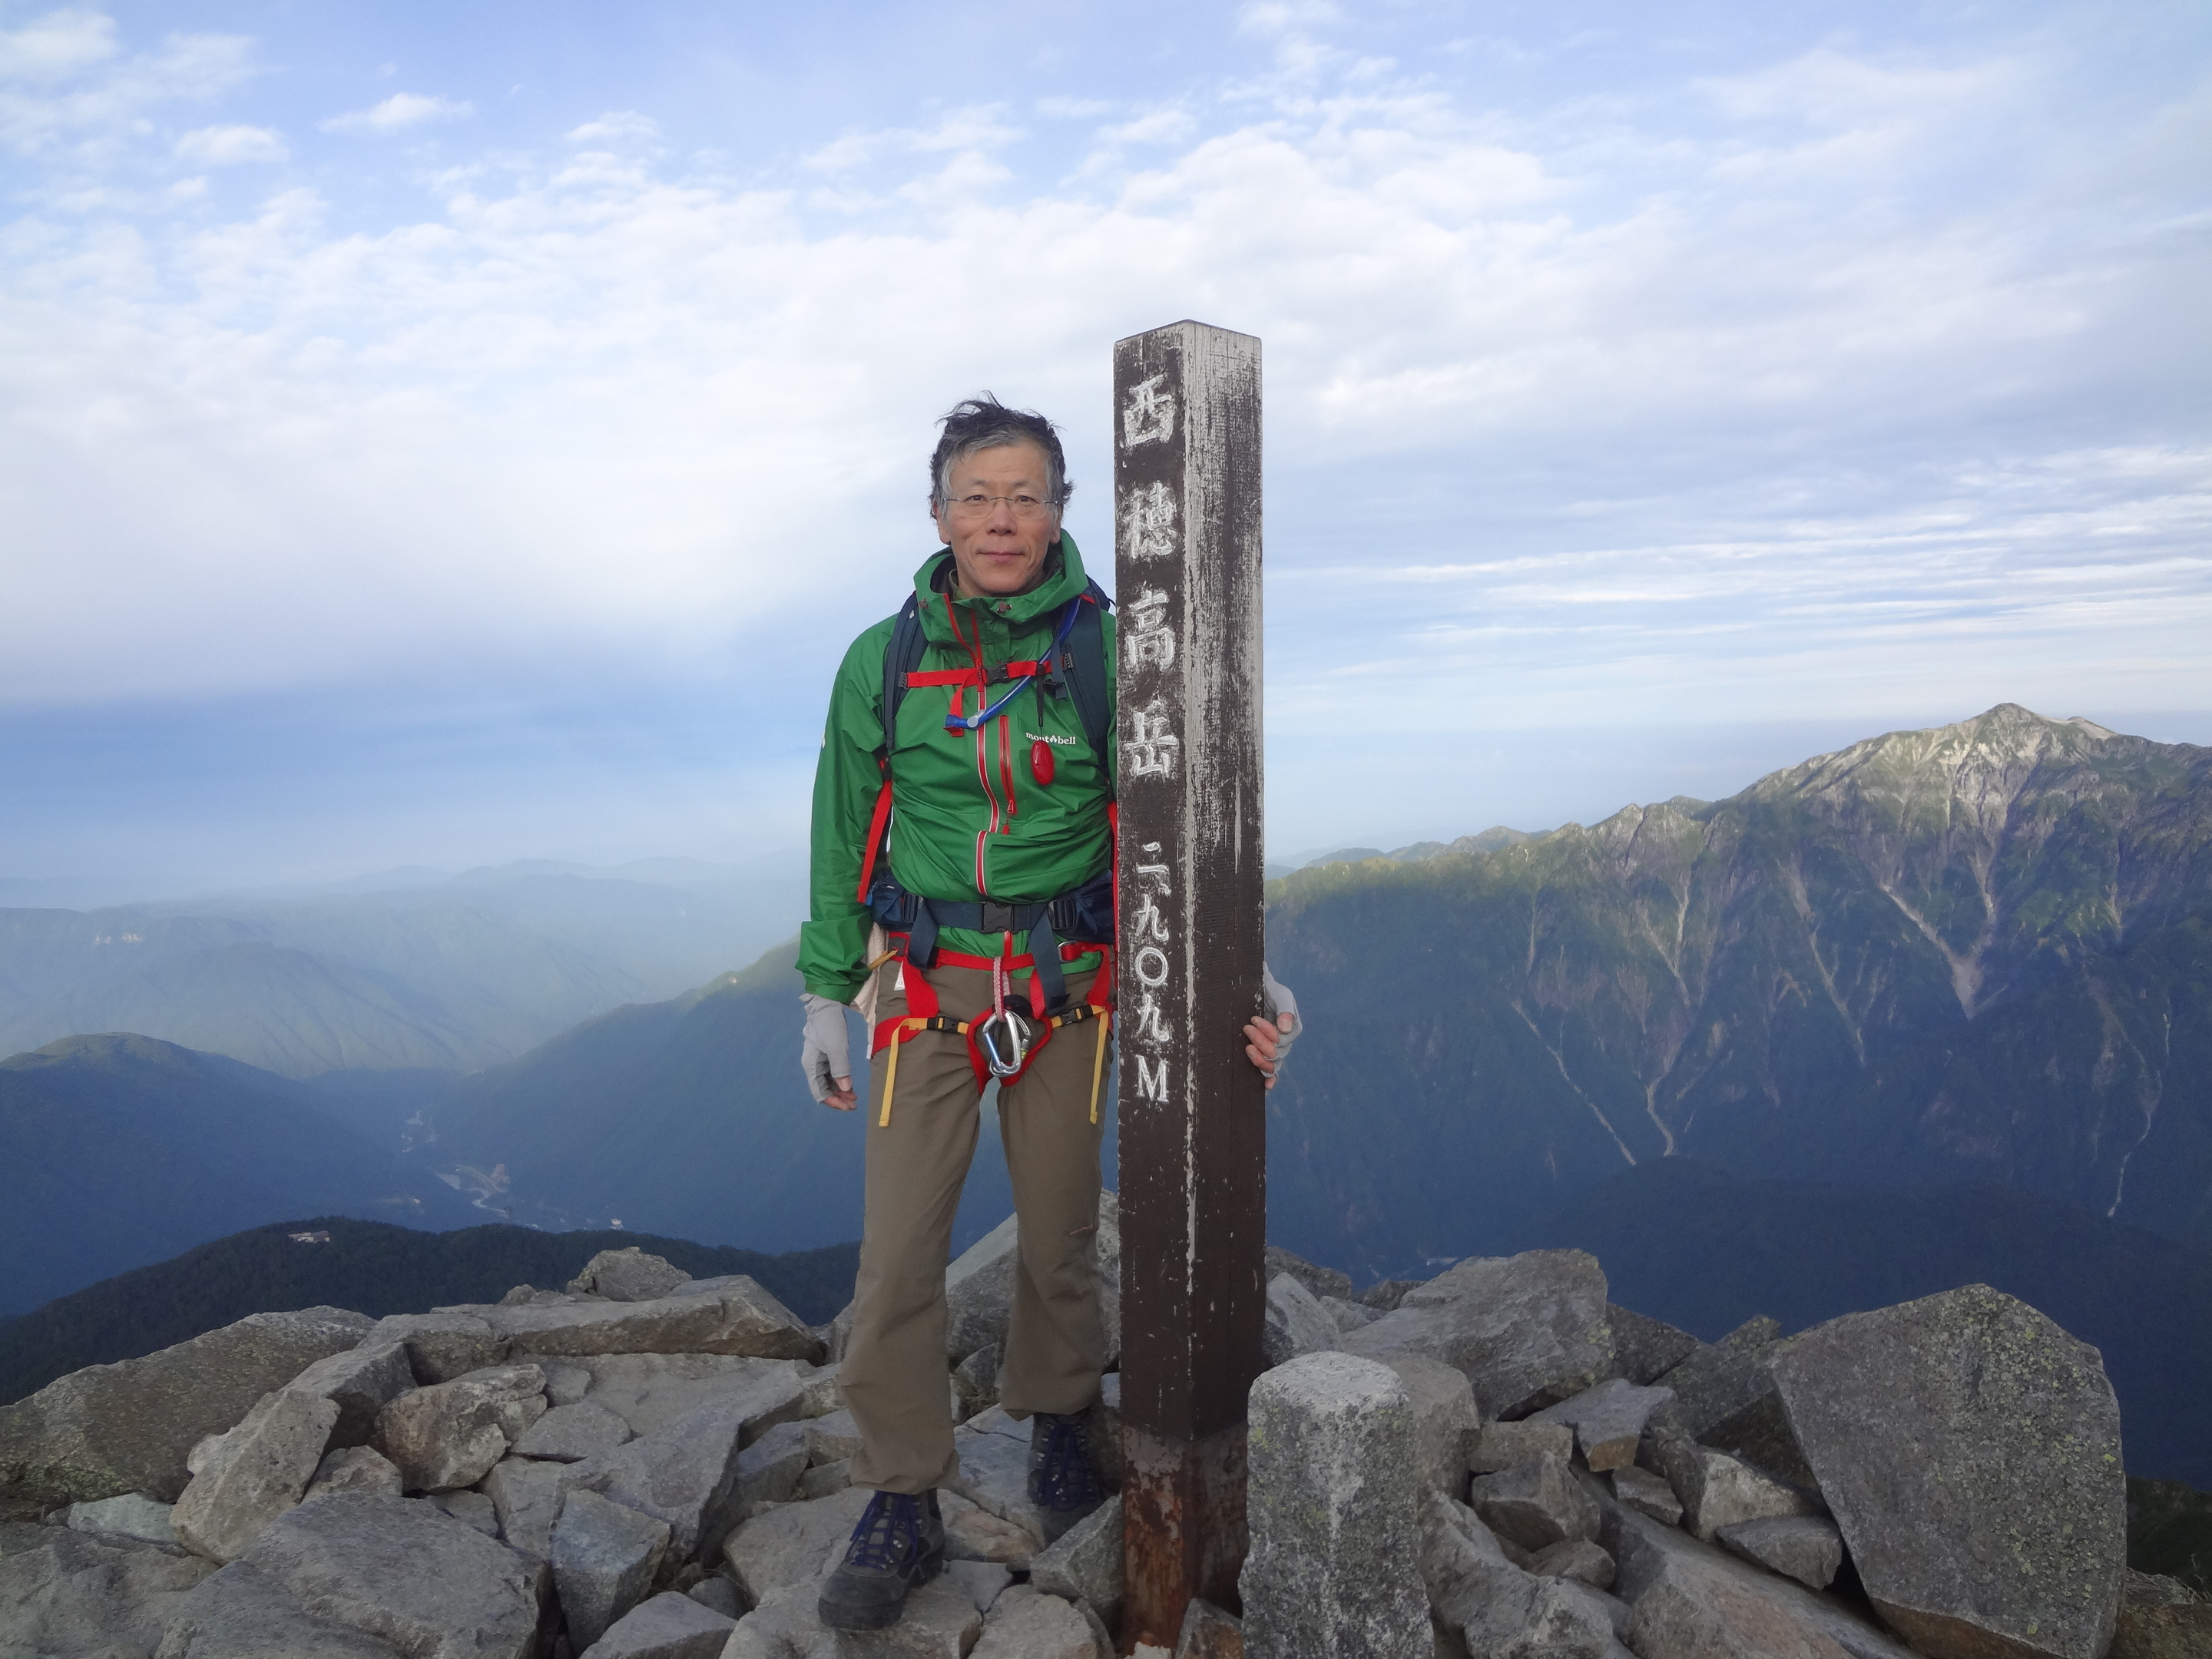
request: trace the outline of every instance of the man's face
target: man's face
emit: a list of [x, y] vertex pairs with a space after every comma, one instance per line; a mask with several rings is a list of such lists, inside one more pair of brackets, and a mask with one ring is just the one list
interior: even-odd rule
[[[1039, 445], [1026, 441], [978, 451], [954, 466], [945, 507], [931, 506], [939, 536], [954, 551], [958, 590], [966, 596], [1006, 596], [1027, 592], [1042, 580], [1047, 554], [1060, 539], [1060, 520], [1056, 507], [1026, 519], [1017, 511], [1014, 497], [1048, 500], [1047, 456]], [[987, 498], [981, 509], [963, 498]]]

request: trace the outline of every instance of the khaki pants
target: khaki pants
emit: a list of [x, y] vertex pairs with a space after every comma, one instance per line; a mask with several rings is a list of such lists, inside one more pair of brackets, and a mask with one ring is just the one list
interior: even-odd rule
[[[890, 1049], [872, 1057], [867, 1103], [864, 1229], [851, 1333], [839, 1377], [863, 1443], [849, 1472], [853, 1485], [910, 1494], [951, 1484], [958, 1475], [949, 1401], [944, 1282], [956, 1209], [978, 1136], [980, 1097], [963, 1037], [924, 1030], [901, 1045], [889, 1124], [881, 1123]], [[1091, 1094], [1099, 1026], [1084, 1023], [1058, 1030], [1018, 1082], [1000, 1091], [999, 1121], [1018, 1219], [1019, 1259], [1000, 1382], [1001, 1404], [1014, 1415], [1079, 1413], [1097, 1401], [1104, 1351], [1094, 1257], [1102, 1125], [1091, 1122]], [[989, 972], [939, 965], [926, 975], [944, 1013], [963, 1022], [990, 1008]], [[880, 1020], [898, 1019], [908, 1011], [889, 965], [876, 1010]], [[1070, 975], [1071, 998], [1081, 1000], [1092, 975]], [[1100, 1118], [1113, 1108], [1109, 1091], [1101, 1085]]]

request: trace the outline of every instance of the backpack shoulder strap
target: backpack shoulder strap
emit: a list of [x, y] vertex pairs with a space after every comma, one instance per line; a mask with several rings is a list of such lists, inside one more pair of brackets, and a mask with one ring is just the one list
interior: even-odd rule
[[1107, 678], [1103, 637], [1103, 617], [1113, 608], [1113, 601], [1094, 580], [1090, 581], [1063, 653], [1061, 666], [1091, 750], [1103, 766], [1107, 753], [1111, 722], [1112, 687]]
[[895, 747], [898, 710], [907, 693], [907, 675], [920, 665], [927, 643], [920, 619], [918, 599], [909, 592], [896, 618], [884, 654], [882, 708], [884, 728], [884, 749], [886, 763]]

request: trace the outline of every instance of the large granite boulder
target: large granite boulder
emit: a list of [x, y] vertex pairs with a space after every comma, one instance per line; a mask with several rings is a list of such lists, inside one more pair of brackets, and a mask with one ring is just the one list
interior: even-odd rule
[[708, 1404], [736, 1401], [750, 1438], [774, 1424], [814, 1414], [813, 1376], [800, 1361], [704, 1353], [623, 1353], [581, 1357], [569, 1363], [589, 1379], [584, 1402], [619, 1416], [635, 1436], [652, 1433]]
[[0, 1654], [32, 1659], [78, 1656], [139, 1656], [149, 1655], [190, 1592], [215, 1570], [204, 1560], [135, 1539], [83, 1532], [67, 1527], [0, 1522]]
[[157, 1504], [137, 1493], [112, 1498], [70, 1504], [64, 1513], [64, 1524], [75, 1530], [178, 1547], [173, 1523], [173, 1506]]
[[[669, 1559], [675, 1563], [709, 1560], [747, 1507], [741, 1461], [748, 1424], [744, 1400], [730, 1398], [701, 1406], [681, 1418], [597, 1458], [565, 1465], [569, 1486], [594, 1492], [667, 1525], [671, 1533]], [[805, 1462], [800, 1441], [791, 1475], [793, 1483]]]
[[546, 1412], [544, 1372], [532, 1364], [495, 1367], [406, 1394], [383, 1407], [376, 1419], [370, 1444], [398, 1468], [406, 1491], [443, 1492], [475, 1485], [506, 1455], [509, 1446]]
[[1077, 1606], [1056, 1595], [1021, 1585], [1000, 1595], [986, 1614], [981, 1635], [969, 1659], [1110, 1659], [1099, 1644], [1091, 1625]]
[[1694, 1336], [1667, 1323], [1614, 1304], [1608, 1304], [1607, 1319], [1613, 1349], [1613, 1375], [1635, 1386], [1653, 1384], [1665, 1373], [1690, 1357], [1701, 1346]]
[[1407, 1294], [1397, 1309], [1370, 1324], [1342, 1335], [1344, 1351], [1372, 1358], [1409, 1351], [1443, 1360], [1467, 1373], [1484, 1419], [1517, 1419], [1572, 1396], [1603, 1380], [1613, 1362], [1604, 1275], [1595, 1258], [1577, 1249], [1531, 1251], [1509, 1258], [1470, 1259]]
[[1467, 1506], [1433, 1492], [1426, 1498], [1421, 1516], [1419, 1565], [1436, 1620], [1470, 1653], [1500, 1659], [1613, 1659], [1615, 1644], [1613, 1626], [1602, 1600], [1581, 1585], [1525, 1571], [1508, 1559], [1496, 1539]]
[[[1005, 1344], [1011, 1313], [1018, 1256], [1018, 1217], [1010, 1216], [948, 1266], [945, 1288], [947, 1313], [946, 1341], [948, 1363], [957, 1364], [986, 1347]], [[1117, 1194], [1102, 1190], [1095, 1243], [1102, 1313], [1109, 1360], [1120, 1349], [1120, 1237]]]
[[1652, 1413], [1674, 1399], [1670, 1389], [1638, 1386], [1615, 1377], [1534, 1414], [1535, 1419], [1571, 1425], [1588, 1467], [1595, 1473], [1633, 1465], [1645, 1426]]
[[330, 1437], [331, 1446], [343, 1448], [363, 1445], [371, 1436], [378, 1414], [387, 1403], [417, 1387], [406, 1344], [396, 1340], [375, 1342], [365, 1341], [353, 1348], [314, 1362], [285, 1386], [289, 1392], [331, 1401], [338, 1408], [338, 1416]]
[[1304, 1355], [1261, 1375], [1249, 1394], [1247, 1513], [1251, 1542], [1240, 1577], [1247, 1652], [1255, 1659], [1296, 1659], [1322, 1652], [1346, 1659], [1428, 1659], [1434, 1644], [1419, 1564], [1418, 1433], [1406, 1389], [1394, 1372], [1374, 1361], [1334, 1352]]
[[1268, 1282], [1262, 1336], [1263, 1356], [1267, 1367], [1278, 1366], [1301, 1354], [1336, 1350], [1340, 1346], [1340, 1329], [1335, 1320], [1302, 1281], [1288, 1273], [1279, 1273]]
[[512, 1449], [517, 1455], [559, 1462], [576, 1462], [609, 1452], [636, 1437], [626, 1420], [596, 1402], [586, 1401], [549, 1409], [514, 1442]]
[[552, 1535], [551, 1567], [555, 1586], [572, 1642], [580, 1650], [589, 1646], [646, 1597], [667, 1550], [671, 1534], [666, 1525], [585, 1490], [569, 1492]]
[[690, 1283], [693, 1276], [660, 1257], [645, 1253], [641, 1247], [634, 1246], [597, 1253], [566, 1288], [571, 1295], [594, 1295], [617, 1302], [649, 1302], [675, 1293], [678, 1287]]
[[423, 1314], [388, 1316], [376, 1322], [363, 1346], [398, 1342], [405, 1347], [417, 1382], [431, 1384], [451, 1381], [461, 1376], [503, 1363], [509, 1357], [510, 1340], [475, 1312], [442, 1310]]
[[1518, 1465], [1476, 1478], [1471, 1485], [1469, 1504], [1491, 1532], [1531, 1554], [1565, 1541], [1595, 1540], [1601, 1516], [1598, 1502], [1577, 1479], [1574, 1470], [1563, 1460], [1547, 1453]]
[[1601, 1541], [1618, 1563], [1613, 1592], [1633, 1609], [1623, 1639], [1640, 1659], [1912, 1659], [1906, 1647], [1834, 1598], [1817, 1594], [1632, 1510], [1617, 1506], [1607, 1511]]
[[526, 1557], [421, 1500], [340, 1492], [306, 1501], [272, 1522], [240, 1559], [293, 1599], [307, 1616], [382, 1640], [414, 1659], [533, 1659], [539, 1648], [550, 1587], [544, 1564]]
[[742, 1275], [730, 1277], [715, 1293], [668, 1296], [641, 1303], [588, 1300], [519, 1305], [475, 1306], [439, 1310], [477, 1317], [511, 1342], [513, 1356], [576, 1357], [606, 1354], [720, 1354], [821, 1361], [825, 1349], [813, 1331], [757, 1282]]
[[1410, 1352], [1382, 1356], [1379, 1361], [1393, 1370], [1405, 1387], [1416, 1424], [1418, 1480], [1424, 1491], [1435, 1491], [1454, 1498], [1464, 1497], [1473, 1444], [1482, 1430], [1471, 1386], [1463, 1372], [1441, 1361]]
[[223, 1567], [182, 1600], [166, 1628], [155, 1659], [402, 1659], [401, 1650], [374, 1636], [312, 1615], [283, 1585], [248, 1562], [239, 1560]]
[[742, 1522], [729, 1535], [721, 1550], [729, 1573], [750, 1601], [759, 1603], [786, 1586], [812, 1583], [837, 1559], [873, 1493], [865, 1489], [849, 1488], [823, 1499], [779, 1505]]
[[512, 1548], [540, 1561], [550, 1559], [552, 1534], [578, 1466], [508, 1456], [495, 1465], [480, 1483], [482, 1492], [491, 1499], [501, 1537]]
[[1774, 1477], [1796, 1484], [1811, 1485], [1813, 1478], [1796, 1440], [1769, 1369], [1768, 1360], [1781, 1351], [1776, 1322], [1762, 1317], [1747, 1322], [1715, 1345], [1703, 1345], [1659, 1378], [1661, 1385], [1675, 1392], [1676, 1401], [1656, 1414], [1698, 1442], [1729, 1453]]
[[628, 1613], [584, 1652], [591, 1659], [719, 1659], [735, 1628], [733, 1620], [678, 1592], [667, 1591], [647, 1600]]
[[192, 1552], [221, 1564], [241, 1556], [266, 1525], [301, 1500], [323, 1457], [341, 1408], [334, 1400], [287, 1389], [266, 1395], [240, 1424], [200, 1450], [195, 1459], [197, 1472], [173, 1510], [172, 1523], [179, 1542]]
[[1866, 1591], [1881, 1616], [1930, 1659], [1978, 1659], [1991, 1655], [2100, 1659], [2113, 1638], [2125, 1569], [2125, 1492], [2118, 1405], [2097, 1352], [2024, 1303], [1978, 1285], [1872, 1313], [1845, 1316], [1790, 1340], [1769, 1362], [1792, 1426], [1839, 1526]]
[[134, 1492], [173, 1503], [191, 1477], [185, 1459], [197, 1443], [235, 1426], [262, 1396], [284, 1385], [315, 1361], [355, 1346], [374, 1323], [363, 1315], [319, 1306], [295, 1313], [263, 1313], [136, 1359], [87, 1368], [57, 1380], [23, 1400], [0, 1409], [0, 1482], [56, 1499], [92, 1500]]

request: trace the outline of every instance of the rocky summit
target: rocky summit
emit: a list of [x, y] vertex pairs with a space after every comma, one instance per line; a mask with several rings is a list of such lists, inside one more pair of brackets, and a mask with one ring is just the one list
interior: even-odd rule
[[[0, 1656], [145, 1659], [840, 1659], [855, 1653], [933, 1659], [2175, 1659], [2212, 1653], [2212, 1607], [2179, 1583], [2126, 1570], [2126, 1491], [2117, 1408], [2098, 1353], [2027, 1305], [1978, 1285], [1833, 1321], [1791, 1337], [1759, 1320], [1712, 1345], [1612, 1304], [1600, 1263], [1571, 1249], [1482, 1260], [1354, 1297], [1340, 1276], [1271, 1250], [1267, 1369], [1250, 1393], [1247, 1557], [1238, 1609], [1194, 1602], [1176, 1631], [1127, 1629], [1119, 1498], [1048, 1545], [1026, 1491], [1027, 1432], [995, 1400], [1015, 1243], [1002, 1228], [953, 1263], [946, 1384], [963, 1475], [942, 1497], [951, 1561], [892, 1630], [859, 1644], [818, 1625], [814, 1599], [866, 1500], [846, 1475], [858, 1437], [837, 1390], [839, 1321], [810, 1329], [748, 1278], [696, 1279], [635, 1249], [597, 1257], [568, 1289], [374, 1322], [332, 1308], [258, 1316], [139, 1359], [72, 1374], [1, 1414]], [[1091, 1425], [1093, 1455], [1117, 1488], [1119, 1375], [1110, 1372]], [[1100, 1235], [1118, 1237], [1109, 1194]]]

